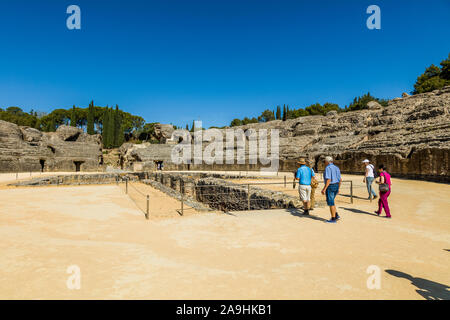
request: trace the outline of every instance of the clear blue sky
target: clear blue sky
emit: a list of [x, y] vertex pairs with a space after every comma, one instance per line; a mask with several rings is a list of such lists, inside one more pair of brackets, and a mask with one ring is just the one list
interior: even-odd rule
[[[0, 107], [18, 106], [26, 110], [50, 111], [55, 108], [68, 108], [74, 105], [85, 107], [93, 98], [96, 105], [119, 105], [123, 110], [142, 116], [148, 122], [172, 123], [183, 127], [195, 119], [202, 119], [205, 126], [229, 124], [232, 119], [259, 115], [262, 110], [284, 104], [294, 107], [304, 107], [313, 103], [335, 102], [344, 107], [356, 96], [369, 91], [377, 97], [393, 98], [411, 90], [417, 76], [430, 64], [437, 64], [450, 53], [450, 0], [388, 0], [321, 1], [201, 0], [118, 1], [110, 0], [58, 0], [48, 1], [0, 0]], [[66, 7], [75, 3], [81, 7], [82, 30], [73, 31], [66, 29]], [[367, 30], [366, 25], [366, 9], [371, 3], [381, 7], [381, 30]]]

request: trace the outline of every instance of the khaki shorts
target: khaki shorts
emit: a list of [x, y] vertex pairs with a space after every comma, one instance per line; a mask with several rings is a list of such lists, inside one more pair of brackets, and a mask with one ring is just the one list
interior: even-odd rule
[[299, 185], [299, 189], [300, 200], [303, 201], [310, 201], [311, 193], [311, 186], [309, 185]]

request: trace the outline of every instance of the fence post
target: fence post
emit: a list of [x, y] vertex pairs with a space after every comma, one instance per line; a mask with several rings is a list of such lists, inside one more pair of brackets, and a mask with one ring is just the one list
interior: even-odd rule
[[146, 212], [146, 216], [145, 214], [146, 219], [149, 219], [149, 195], [147, 195], [147, 203]]
[[250, 203], [250, 184], [246, 185], [248, 186], [247, 190], [247, 194], [248, 210], [252, 209], [251, 208]]
[[350, 188], [351, 200], [351, 204], [353, 204], [353, 182], [351, 179], [350, 184]]
[[183, 217], [184, 213], [184, 196], [185, 195], [181, 194], [181, 214]]
[[287, 186], [286, 177], [284, 174], [284, 188], [288, 187]]
[[128, 179], [126, 178], [125, 182], [126, 180], [126, 194], [128, 194]]

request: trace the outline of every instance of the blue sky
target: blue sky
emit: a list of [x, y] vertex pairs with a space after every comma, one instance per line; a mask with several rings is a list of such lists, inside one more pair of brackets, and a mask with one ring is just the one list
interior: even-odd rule
[[[148, 122], [172, 123], [183, 127], [195, 119], [202, 119], [205, 126], [226, 125], [234, 118], [259, 115], [262, 110], [284, 104], [294, 107], [304, 107], [316, 102], [335, 102], [344, 107], [356, 96], [370, 91], [374, 96], [392, 98], [412, 90], [416, 78], [431, 63], [437, 64], [449, 55], [450, 49], [450, 0], [409, 1], [399, 0], [310, 1], [198, 0], [123, 1], [107, 0], [60, 0], [46, 1], [0, 0], [0, 107], [18, 106], [26, 110], [50, 111], [55, 108], [67, 108], [75, 105], [85, 107], [93, 98], [96, 105], [119, 105], [121, 109], [142, 116]], [[66, 8], [73, 3], [81, 7], [81, 30], [67, 30], [66, 25]], [[366, 7], [376, 3], [381, 9], [381, 30], [369, 30], [366, 26]]]

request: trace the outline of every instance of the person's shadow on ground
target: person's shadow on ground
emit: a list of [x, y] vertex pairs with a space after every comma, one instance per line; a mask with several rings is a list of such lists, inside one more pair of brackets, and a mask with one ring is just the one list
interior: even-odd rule
[[[370, 200], [366, 197], [364, 197], [353, 195], [353, 198], [363, 200]], [[352, 197], [351, 195], [343, 194], [339, 194], [339, 196], [350, 198]]]
[[339, 207], [339, 209], [342, 209], [356, 213], [363, 214], [371, 215], [373, 216], [377, 216], [378, 218], [378, 215], [374, 213], [369, 212], [358, 209], [352, 208]]
[[384, 271], [389, 274], [395, 276], [399, 278], [404, 278], [412, 282], [411, 283], [419, 289], [415, 291], [426, 299], [429, 300], [450, 300], [450, 287], [446, 285], [425, 279], [421, 278], [416, 278], [408, 274], [395, 270], [388, 269]]
[[310, 210], [310, 215], [304, 215], [302, 210], [295, 208], [290, 208], [285, 210], [291, 214], [291, 215], [302, 218], [308, 218], [310, 219], [324, 222], [328, 220], [317, 216], [311, 215], [311, 211]]

